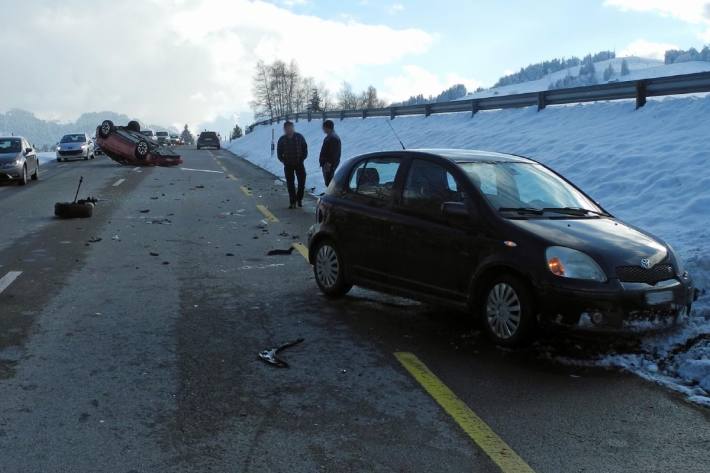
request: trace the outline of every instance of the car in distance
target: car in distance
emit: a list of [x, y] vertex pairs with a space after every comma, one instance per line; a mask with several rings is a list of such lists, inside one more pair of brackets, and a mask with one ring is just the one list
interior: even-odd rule
[[171, 146], [171, 141], [169, 133], [165, 131], [159, 131], [157, 132], [156, 133], [156, 138], [159, 144], [165, 146]]
[[479, 317], [488, 336], [499, 345], [514, 346], [530, 339], [538, 323], [550, 323], [576, 329], [620, 332], [670, 325], [687, 312], [698, 296], [691, 279], [671, 247], [651, 234], [615, 218], [568, 180], [536, 161], [513, 155], [471, 150], [414, 150], [368, 154], [351, 160], [341, 167], [317, 206], [316, 223], [309, 232], [309, 256], [319, 288], [326, 296], [339, 297], [356, 285], [430, 302], [462, 308]]
[[14, 136], [12, 137], [0, 137], [0, 181], [15, 181], [22, 185], [26, 185], [30, 179], [35, 180], [39, 179], [39, 161], [36, 150], [25, 138]]
[[220, 149], [221, 147], [220, 140], [216, 132], [210, 131], [203, 131], [199, 136], [197, 140], [196, 146], [198, 150], [204, 148], [211, 148]]
[[143, 130], [141, 130], [140, 133], [152, 141], [157, 142], [157, 137], [156, 133], [153, 130], [147, 129]]
[[90, 137], [85, 133], [77, 133], [75, 134], [68, 134], [63, 136], [57, 146], [56, 153], [56, 158], [58, 162], [67, 161], [71, 159], [81, 159], [86, 160], [95, 159], [94, 144]]
[[179, 135], [177, 134], [171, 133], [170, 136], [170, 141], [172, 146], [178, 146], [183, 144], [181, 139]]
[[181, 156], [168, 147], [159, 145], [141, 133], [139, 124], [135, 121], [129, 122], [127, 126], [115, 126], [113, 122], [105, 119], [97, 128], [98, 144], [106, 155], [115, 161], [124, 164], [144, 166], [172, 166], [182, 164]]

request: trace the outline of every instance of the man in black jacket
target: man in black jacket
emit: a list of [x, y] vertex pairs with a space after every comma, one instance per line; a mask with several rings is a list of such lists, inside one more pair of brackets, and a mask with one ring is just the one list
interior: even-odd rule
[[341, 154], [341, 140], [334, 130], [334, 122], [331, 120], [325, 120], [323, 123], [323, 130], [326, 135], [323, 142], [319, 162], [322, 170], [326, 188], [330, 183], [340, 162]]
[[[284, 166], [284, 172], [287, 183], [290, 201], [289, 209], [301, 207], [305, 188], [306, 172], [303, 161], [307, 158], [308, 152], [306, 141], [302, 135], [295, 132], [293, 123], [287, 120], [284, 124], [284, 135], [279, 138], [277, 146], [277, 156]], [[295, 181], [296, 177], [298, 181], [298, 188], [296, 191]]]

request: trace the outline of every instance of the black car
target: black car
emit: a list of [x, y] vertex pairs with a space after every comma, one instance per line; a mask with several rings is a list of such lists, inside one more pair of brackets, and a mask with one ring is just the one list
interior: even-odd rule
[[199, 134], [197, 141], [196, 146], [198, 150], [204, 148], [213, 148], [220, 149], [221, 147], [219, 136], [215, 132], [209, 131], [205, 131]]
[[351, 160], [341, 167], [317, 206], [316, 224], [309, 231], [309, 253], [317, 284], [326, 296], [341, 297], [354, 285], [464, 309], [480, 317], [487, 333], [497, 344], [515, 345], [529, 339], [538, 323], [549, 322], [569, 327], [603, 330], [624, 330], [672, 323], [689, 309], [697, 294], [690, 277], [669, 245], [647, 232], [620, 221], [566, 179], [534, 160], [508, 154], [463, 150], [413, 150], [368, 154]]

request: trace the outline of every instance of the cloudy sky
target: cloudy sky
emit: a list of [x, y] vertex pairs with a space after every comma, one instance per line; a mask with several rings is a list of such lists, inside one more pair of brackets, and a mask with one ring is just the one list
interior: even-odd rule
[[0, 0], [3, 14], [0, 32], [0, 57], [4, 66], [0, 76], [0, 111], [16, 108], [26, 109], [45, 119], [72, 120], [83, 112], [110, 110], [138, 117], [147, 122], [167, 125], [239, 122], [246, 124], [252, 119], [249, 105], [253, 68], [256, 60], [295, 59], [304, 73], [336, 90], [345, 79], [358, 89], [374, 84], [386, 100], [401, 100], [418, 93], [434, 94], [459, 81], [470, 87], [491, 85], [499, 76], [541, 59], [612, 49], [618, 53], [660, 57], [669, 47], [699, 47], [710, 42], [710, 0], [460, 0], [389, 1], [385, 0], [283, 0], [263, 1], [225, 0]]

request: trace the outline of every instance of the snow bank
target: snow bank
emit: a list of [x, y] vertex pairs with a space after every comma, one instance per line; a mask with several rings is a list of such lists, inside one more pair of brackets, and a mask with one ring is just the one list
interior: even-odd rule
[[[632, 102], [623, 101], [554, 107], [538, 112], [535, 108], [481, 112], [472, 118], [469, 113], [424, 116], [398, 117], [390, 123], [409, 148], [442, 147], [492, 150], [527, 155], [554, 168], [580, 186], [616, 216], [649, 230], [668, 241], [680, 254], [700, 288], [710, 288], [710, 149], [709, 145], [710, 97], [678, 97], [651, 101], [637, 111]], [[676, 334], [645, 338], [640, 352], [610, 354], [598, 363], [625, 368], [685, 392], [696, 400], [703, 398], [710, 404], [710, 296], [702, 295], [685, 327]], [[398, 149], [399, 145], [383, 118], [336, 120], [336, 130], [342, 138], [345, 159], [365, 152]], [[251, 133], [231, 144], [232, 151], [279, 176], [284, 175], [279, 162], [270, 156], [271, 126], [259, 126]], [[323, 182], [318, 168], [317, 157], [323, 137], [320, 120], [296, 123], [296, 129], [306, 137], [311, 154], [307, 161], [308, 186], [323, 191]], [[275, 124], [277, 138], [281, 127]]]
[[40, 165], [48, 163], [56, 160], [56, 153], [54, 152], [41, 152], [37, 154], [40, 162]]

